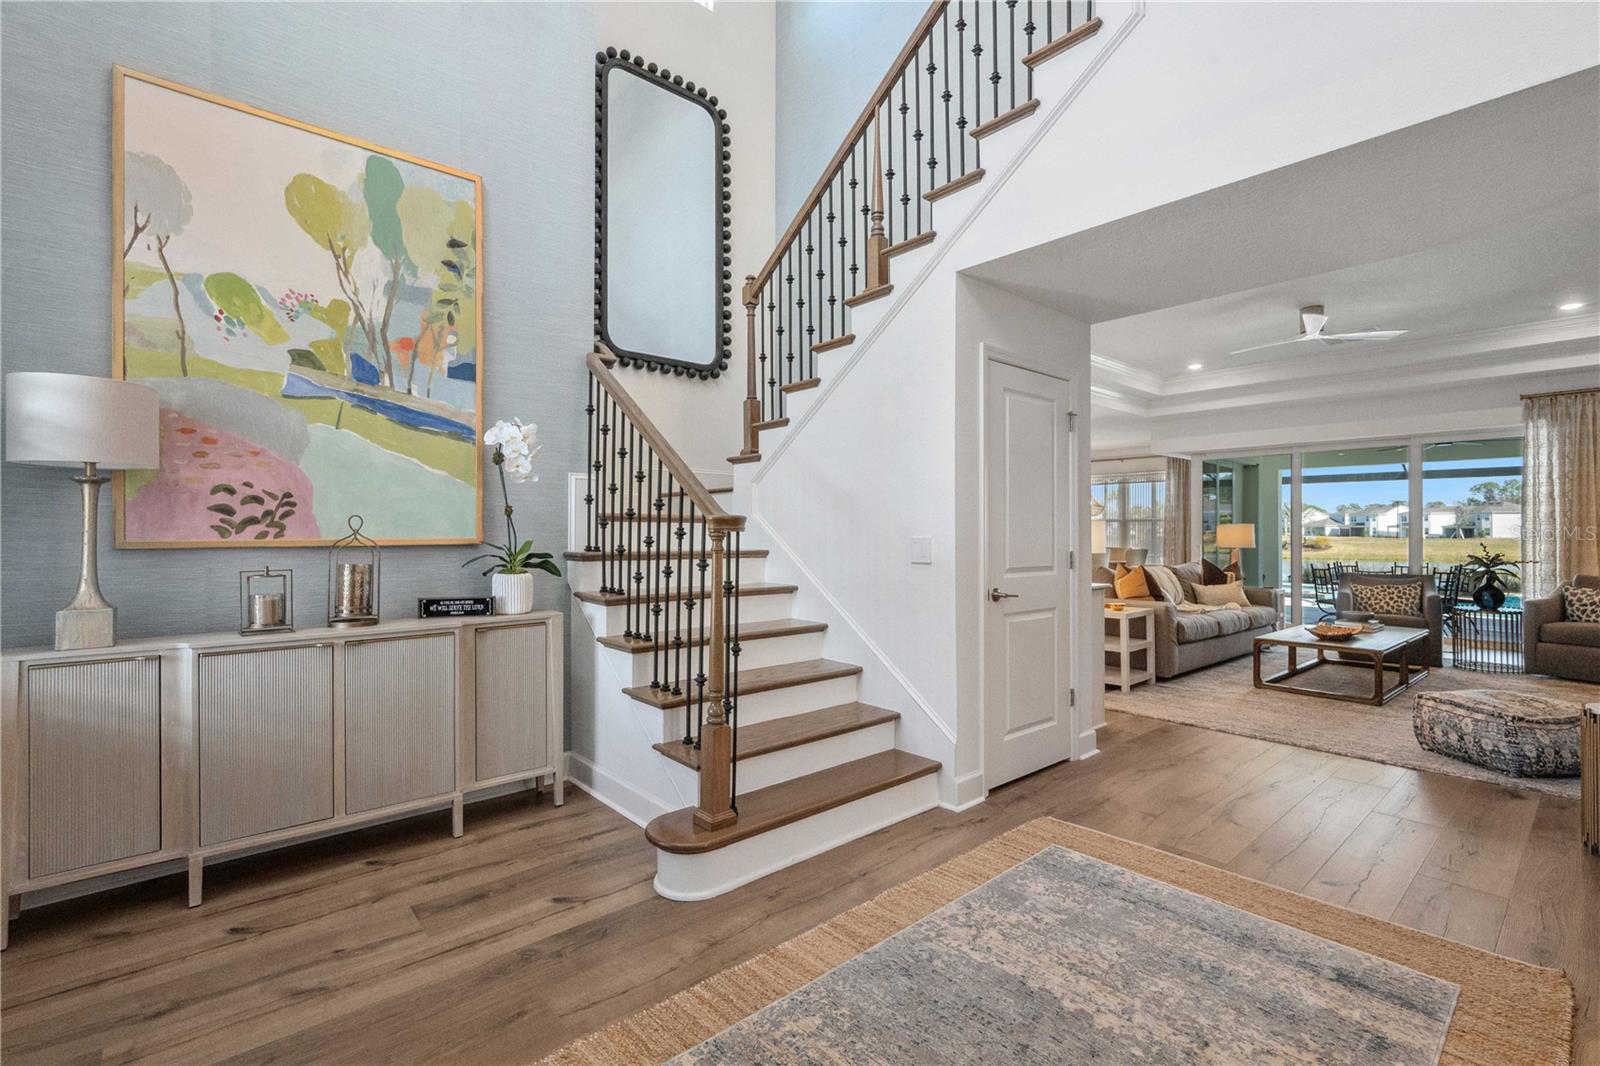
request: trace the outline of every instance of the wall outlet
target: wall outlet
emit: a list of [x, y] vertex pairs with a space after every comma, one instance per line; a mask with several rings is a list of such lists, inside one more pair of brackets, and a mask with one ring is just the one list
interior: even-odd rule
[[911, 563], [921, 565], [931, 565], [933, 561], [932, 554], [932, 537], [911, 537], [910, 542]]

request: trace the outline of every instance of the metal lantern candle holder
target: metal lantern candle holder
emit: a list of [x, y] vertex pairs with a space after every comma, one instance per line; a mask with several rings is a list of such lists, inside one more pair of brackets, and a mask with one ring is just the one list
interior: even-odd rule
[[292, 570], [273, 570], [268, 567], [261, 570], [240, 572], [241, 635], [293, 631]]
[[348, 521], [351, 533], [333, 543], [329, 553], [328, 574], [328, 626], [342, 628], [372, 625], [379, 621], [379, 589], [381, 552], [376, 542], [362, 534], [363, 518], [354, 514]]

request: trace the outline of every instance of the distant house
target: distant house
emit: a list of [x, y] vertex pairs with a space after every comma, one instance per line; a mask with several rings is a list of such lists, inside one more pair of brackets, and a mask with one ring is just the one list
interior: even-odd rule
[[1369, 536], [1403, 537], [1409, 534], [1409, 521], [1408, 506], [1401, 504], [1389, 504], [1377, 505], [1364, 509], [1361, 513], [1367, 516], [1366, 529]]
[[1459, 513], [1456, 507], [1429, 507], [1424, 510], [1425, 536], [1432, 537], [1446, 537], [1454, 535], [1458, 528]]
[[1349, 526], [1339, 517], [1314, 506], [1307, 506], [1303, 509], [1302, 520], [1303, 535], [1333, 537], [1349, 535]]
[[1462, 510], [1460, 526], [1463, 536], [1488, 538], [1520, 538], [1522, 530], [1522, 512], [1520, 504], [1512, 503], [1470, 505]]

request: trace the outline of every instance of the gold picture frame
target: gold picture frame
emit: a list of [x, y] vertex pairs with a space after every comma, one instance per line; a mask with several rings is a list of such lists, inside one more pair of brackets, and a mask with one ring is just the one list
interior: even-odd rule
[[[154, 472], [117, 472], [113, 479], [116, 545], [123, 548], [327, 546], [337, 539], [346, 514], [359, 512], [384, 546], [478, 544], [483, 540], [483, 193], [482, 176], [118, 65], [113, 70], [113, 376], [152, 383], [162, 392], [162, 467]], [[151, 148], [157, 145], [188, 164], [189, 176]], [[200, 261], [220, 248], [244, 261]], [[272, 194], [296, 160], [309, 164]], [[138, 123], [129, 151], [130, 100]], [[415, 338], [395, 332], [415, 324]]]

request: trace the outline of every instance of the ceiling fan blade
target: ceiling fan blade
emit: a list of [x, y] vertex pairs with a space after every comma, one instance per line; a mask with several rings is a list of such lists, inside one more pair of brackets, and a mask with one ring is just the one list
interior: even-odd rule
[[1240, 354], [1277, 347], [1313, 341], [1322, 341], [1326, 339], [1325, 335], [1315, 334], [1304, 334], [1295, 337], [1231, 351], [1226, 354], [1233, 355]]
[[1407, 330], [1380, 330], [1373, 329], [1361, 331], [1333, 334], [1322, 334], [1321, 339], [1329, 341], [1387, 340], [1400, 336], [1408, 332]]

